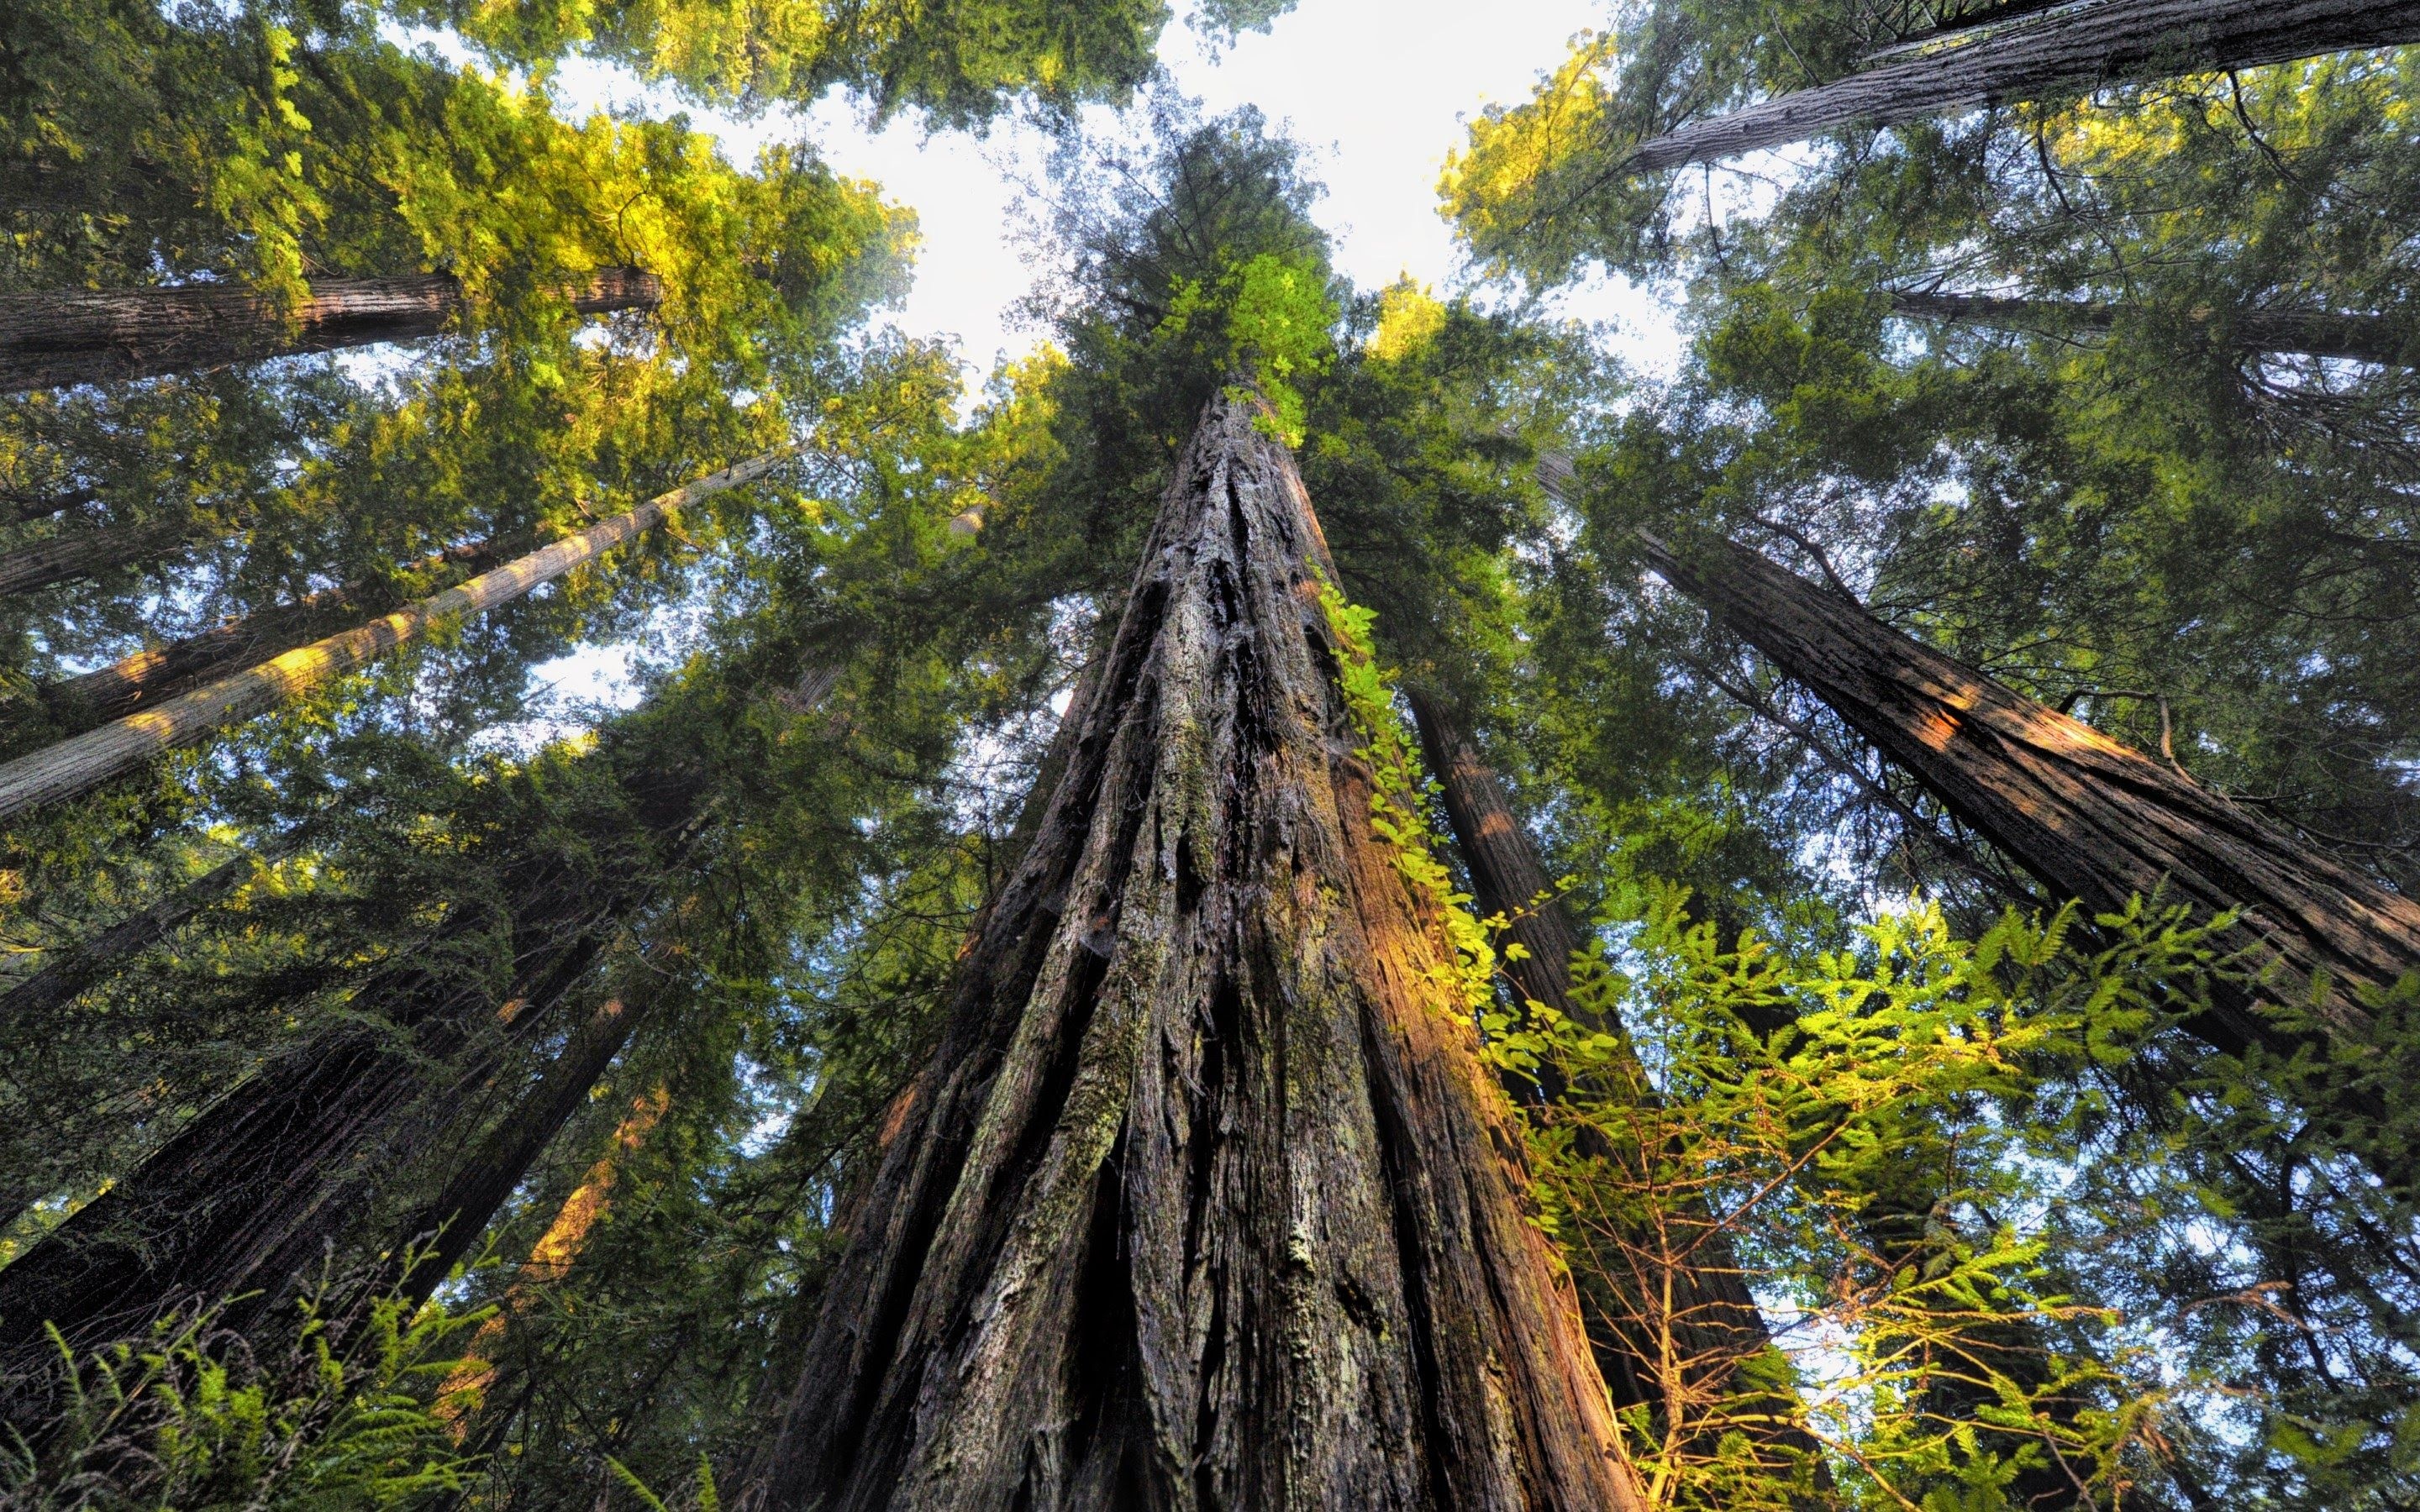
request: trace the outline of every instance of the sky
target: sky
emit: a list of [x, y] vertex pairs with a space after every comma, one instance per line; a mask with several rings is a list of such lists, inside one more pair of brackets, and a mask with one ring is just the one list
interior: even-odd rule
[[[1541, 73], [1561, 60], [1575, 33], [1603, 22], [1604, 0], [1493, 0], [1479, 16], [1466, 0], [1303, 0], [1265, 34], [1246, 34], [1232, 48], [1207, 49], [1181, 19], [1162, 35], [1161, 55], [1178, 87], [1215, 113], [1250, 102], [1305, 145], [1328, 194], [1314, 213], [1335, 239], [1336, 263], [1360, 287], [1382, 286], [1404, 272], [1439, 288], [1453, 286], [1459, 264], [1450, 227], [1437, 212], [1437, 185], [1447, 154], [1465, 138], [1464, 121], [1486, 105], [1525, 100]], [[691, 113], [699, 125], [721, 137], [727, 157], [745, 162], [765, 142], [808, 140], [842, 174], [871, 179], [919, 213], [923, 241], [914, 286], [892, 320], [910, 334], [954, 336], [976, 381], [1003, 355], [1019, 355], [1039, 337], [1014, 323], [1013, 308], [1034, 280], [1017, 236], [1028, 185], [1040, 179], [1041, 137], [1030, 128], [1001, 125], [985, 138], [954, 132], [929, 136], [909, 120], [869, 132], [849, 102], [834, 96], [807, 112], [777, 111], [749, 121]], [[1625, 289], [1601, 286], [1565, 296], [1557, 308], [1577, 318], [1612, 321], [1623, 354], [1653, 364], [1669, 341], [1659, 315]], [[557, 106], [568, 113], [648, 98], [631, 77], [594, 66], [573, 66], [558, 78]]]
[[[1333, 239], [1335, 264], [1361, 288], [1381, 287], [1404, 273], [1444, 291], [1465, 281], [1450, 227], [1438, 212], [1437, 184], [1448, 154], [1465, 140], [1466, 120], [1487, 105], [1526, 100], [1538, 77], [1564, 58], [1574, 34], [1604, 21], [1605, 0], [1495, 0], [1478, 11], [1465, 0], [1302, 0], [1265, 33], [1244, 34], [1232, 47], [1205, 47], [1180, 17], [1162, 36], [1160, 53], [1176, 86], [1214, 115], [1249, 102], [1303, 145], [1327, 193], [1313, 214]], [[654, 115], [688, 108], [694, 124], [720, 136], [726, 158], [745, 163], [768, 142], [809, 141], [838, 173], [876, 181], [890, 197], [917, 210], [922, 241], [911, 292], [888, 318], [911, 336], [954, 338], [966, 367], [970, 403], [999, 359], [1023, 354], [1041, 334], [1017, 323], [1014, 309], [1036, 280], [1018, 229], [1030, 223], [1028, 187], [1040, 181], [1044, 138], [1033, 129], [1004, 122], [982, 139], [967, 133], [927, 134], [911, 120], [871, 131], [849, 101], [833, 96], [808, 111], [778, 110], [746, 120], [684, 106], [619, 70], [575, 62], [556, 77], [556, 108], [577, 117], [597, 108], [643, 103]], [[1603, 325], [1607, 343], [1639, 369], [1667, 369], [1677, 344], [1662, 312], [1625, 286], [1600, 284], [1559, 295], [1556, 313]], [[628, 645], [589, 645], [535, 670], [536, 679], [577, 706], [626, 706], [636, 698]], [[558, 735], [562, 721], [544, 720], [520, 735]]]

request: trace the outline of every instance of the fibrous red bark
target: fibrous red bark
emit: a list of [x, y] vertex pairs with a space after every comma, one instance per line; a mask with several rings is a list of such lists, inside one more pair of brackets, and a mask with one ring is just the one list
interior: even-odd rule
[[[2412, 360], [2411, 333], [2397, 322], [2373, 315], [2255, 308], [2197, 314], [2196, 321], [2214, 324], [2231, 347], [2247, 351], [2294, 353], [2397, 366]], [[1955, 294], [1928, 291], [1900, 291], [1890, 295], [1892, 313], [1944, 323], [1962, 322], [2007, 330], [2056, 333], [2113, 331], [2125, 311], [2118, 305], [2055, 300]]]
[[[0, 392], [125, 380], [250, 360], [306, 353], [434, 335], [455, 320], [464, 301], [459, 284], [448, 274], [321, 280], [300, 305], [289, 311], [238, 282], [99, 291], [57, 290], [0, 297]], [[571, 296], [571, 307], [582, 315], [656, 307], [662, 298], [659, 280], [634, 268], [603, 270]]]
[[1987, 32], [1972, 42], [1883, 66], [1682, 127], [1641, 144], [1623, 163], [1630, 171], [1644, 172], [1716, 160], [1801, 140], [1849, 124], [1885, 125], [2004, 102], [2039, 99], [2122, 80], [2155, 66], [2173, 71], [2249, 68], [2350, 49], [2420, 41], [2420, 0], [2079, 0]]
[[[2239, 939], [2260, 947], [2274, 978], [2264, 996], [2309, 1010], [2332, 1031], [2358, 1041], [2371, 1026], [2361, 990], [2389, 988], [2420, 966], [2420, 903], [2391, 892], [2183, 775], [1888, 627], [1846, 596], [1816, 586], [1737, 544], [1714, 539], [1683, 551], [1641, 535], [1649, 563], [1820, 698], [1960, 817], [2059, 893], [2098, 911], [2122, 910], [2133, 897], [2161, 891], [2205, 921], [2226, 910], [2242, 910]], [[2263, 1042], [2289, 1051], [2298, 1038], [2249, 1001], [2221, 1003], [2200, 1026], [2229, 1043]]]
[[778, 1440], [748, 1491], [752, 1504], [783, 1508], [1238, 1507], [1627, 1508], [1637, 1504], [1570, 1294], [1523, 1208], [1524, 1176], [1509, 1103], [1483, 1068], [1433, 903], [1413, 894], [1371, 824], [1372, 782], [1339, 686], [1316, 586], [1326, 554], [1291, 459], [1253, 425], [1257, 406], [1221, 397], [1205, 415], [1165, 499], [1141, 570], [1033, 841], [960, 965], [944, 1041], [893, 1115], [830, 1283]]

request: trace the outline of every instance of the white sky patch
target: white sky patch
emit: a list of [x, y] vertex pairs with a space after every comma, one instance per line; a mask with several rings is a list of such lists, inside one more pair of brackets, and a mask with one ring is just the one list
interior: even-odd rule
[[568, 653], [532, 668], [529, 676], [531, 717], [481, 733], [479, 746], [526, 756], [548, 745], [591, 731], [600, 715], [635, 708], [643, 693], [634, 671], [640, 648], [631, 642], [582, 643]]
[[[1209, 50], [1181, 20], [1162, 34], [1160, 54], [1175, 85], [1215, 114], [1250, 103], [1309, 149], [1311, 170], [1328, 191], [1313, 214], [1333, 239], [1336, 265], [1361, 288], [1374, 290], [1404, 274], [1445, 290], [1476, 287], [1439, 206], [1438, 186], [1448, 154], [1465, 144], [1468, 120], [1489, 104], [1526, 100], [1542, 73], [1562, 62], [1575, 33], [1605, 23], [1604, 0], [1498, 0], [1477, 17], [1466, 5], [1410, 0], [1379, 8], [1363, 0], [1303, 0], [1265, 34], [1246, 34], [1232, 48]], [[1022, 231], [1040, 218], [1026, 191], [1042, 180], [1047, 140], [1034, 127], [1005, 119], [985, 135], [927, 132], [913, 119], [870, 131], [855, 103], [841, 97], [745, 118], [687, 105], [623, 69], [572, 60], [551, 86], [558, 112], [576, 120], [597, 110], [637, 109], [659, 117], [683, 112], [739, 165], [771, 143], [808, 141], [837, 173], [879, 183], [886, 196], [917, 211], [922, 239], [912, 285], [901, 308], [881, 317], [909, 336], [952, 341], [968, 365], [969, 398], [999, 361], [1025, 354], [1043, 338], [1015, 313], [1038, 280]], [[1595, 324], [1612, 350], [1647, 378], [1668, 376], [1677, 365], [1680, 339], [1666, 307], [1623, 281], [1600, 278], [1557, 291], [1545, 303], [1550, 315]], [[567, 702], [615, 705], [614, 687], [628, 687], [626, 654], [593, 646], [537, 670]], [[454, 39], [416, 30], [407, 36], [459, 58]]]
[[[1252, 103], [1311, 149], [1312, 170], [1328, 187], [1315, 216], [1334, 239], [1337, 266], [1365, 290], [1378, 288], [1404, 273], [1443, 288], [1462, 284], [1462, 257], [1438, 207], [1437, 186], [1447, 155], [1465, 141], [1467, 120], [1487, 104], [1524, 100], [1542, 72], [1562, 61], [1573, 35], [1604, 20], [1601, 0], [1497, 0], [1479, 25], [1466, 6], [1419, 0], [1375, 8], [1363, 0], [1305, 0], [1264, 34], [1247, 34], [1231, 50], [1208, 51], [1186, 24], [1172, 24], [1161, 38], [1161, 56], [1176, 85], [1216, 113]], [[918, 211], [923, 239], [913, 288], [892, 321], [911, 336], [955, 338], [973, 379], [1041, 338], [1015, 322], [1014, 310], [1036, 282], [1018, 229], [1032, 219], [1024, 185], [1040, 180], [1045, 141], [1036, 129], [1005, 120], [985, 137], [954, 132], [929, 135], [910, 119], [870, 131], [851, 101], [833, 96], [804, 111], [783, 108], [747, 119], [686, 106], [619, 69], [576, 61], [561, 70], [552, 91], [563, 115], [637, 105], [657, 116], [686, 109], [695, 126], [719, 137], [729, 161], [746, 164], [768, 143], [807, 140], [838, 173], [878, 182], [888, 196]], [[1618, 349], [1652, 369], [1674, 348], [1668, 316], [1652, 301], [1619, 281], [1598, 281], [1558, 293], [1550, 308], [1568, 318], [1615, 322]]]

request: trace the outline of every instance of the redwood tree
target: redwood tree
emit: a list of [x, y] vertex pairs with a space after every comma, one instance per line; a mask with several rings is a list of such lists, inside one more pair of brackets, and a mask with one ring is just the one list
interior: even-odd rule
[[[2411, 358], [2408, 335], [2397, 321], [2378, 315], [2257, 308], [2225, 311], [2214, 319], [2211, 312], [2197, 310], [2189, 317], [2228, 347], [2243, 351], [2294, 353], [2393, 365], [2405, 364]], [[1914, 290], [1894, 292], [1889, 300], [1893, 314], [1946, 323], [1966, 323], [2014, 331], [2037, 331], [2055, 334], [2112, 331], [2128, 309], [2120, 305], [2046, 299], [2001, 297]]]
[[2169, 71], [2244, 69], [2348, 49], [2406, 43], [2420, 39], [2420, 4], [2410, 0], [2118, 0], [2114, 3], [2065, 5], [1981, 37], [1681, 127], [1641, 144], [1622, 166], [1646, 172], [1719, 159], [1786, 144], [1851, 124], [1886, 125], [1944, 113], [2091, 88], [2154, 67]]
[[[1621, 1406], [1647, 1403], [1677, 1409], [1679, 1397], [1726, 1390], [1740, 1363], [1770, 1348], [1772, 1338], [1728, 1238], [1701, 1204], [1655, 1230], [1619, 1236], [1617, 1257], [1597, 1280], [1613, 1291], [1589, 1321], [1600, 1365]], [[1624, 1025], [1604, 1023], [1574, 998], [1572, 960], [1583, 946], [1533, 841], [1514, 812], [1499, 780], [1440, 700], [1416, 688], [1409, 695], [1426, 763], [1438, 780], [1443, 805], [1480, 913], [1507, 919], [1504, 940], [1522, 949], [1507, 952], [1503, 970], [1522, 998], [1627, 1040]], [[1653, 1097], [1652, 1085], [1635, 1057], [1624, 1055], [1627, 1086], [1607, 1089], [1623, 1098]], [[1550, 1095], [1560, 1072], [1543, 1068]]]
[[[459, 283], [445, 273], [323, 280], [290, 312], [241, 284], [215, 283], [111, 290], [54, 290], [0, 297], [0, 392], [132, 379], [235, 363], [425, 337], [443, 331], [456, 320], [464, 303]], [[582, 315], [657, 307], [663, 296], [659, 280], [634, 268], [607, 269], [569, 297], [570, 308]]]
[[[1683, 550], [1641, 534], [1648, 563], [1824, 702], [1961, 818], [2059, 892], [2097, 910], [2122, 910], [2134, 896], [2157, 893], [2191, 905], [2200, 919], [2241, 909], [2242, 944], [2257, 947], [2273, 980], [2260, 996], [2309, 1009], [2328, 1029], [2357, 1042], [2371, 1026], [2363, 989], [2386, 989], [2420, 967], [2420, 903], [2386, 890], [2184, 775], [1888, 627], [1841, 593], [1826, 591], [1739, 545], [1715, 538]], [[2220, 1006], [2201, 1026], [2230, 1043], [2263, 1042], [2290, 1051], [2297, 1035], [2247, 1000]]]
[[1257, 426], [1263, 409], [1227, 396], [1211, 404], [1165, 497], [1138, 577], [1033, 842], [962, 960], [943, 1042], [892, 1111], [779, 1433], [748, 1491], [755, 1504], [824, 1508], [1269, 1505], [1618, 1508], [1639, 1505], [1571, 1297], [1528, 1217], [1510, 1106], [1482, 1064], [1440, 915], [1371, 825], [1374, 776], [1350, 715], [1319, 590], [1333, 571], [1291, 458]]
[[[264, 1064], [195, 1117], [132, 1171], [0, 1272], [0, 1421], [32, 1434], [51, 1417], [58, 1355], [43, 1337], [53, 1325], [80, 1354], [178, 1310], [228, 1304], [224, 1320], [240, 1328], [293, 1294], [408, 1146], [426, 1146], [444, 1119], [425, 1098], [491, 1075], [506, 1036], [526, 1038], [586, 972], [616, 925], [644, 900], [653, 856], [680, 851], [693, 828], [704, 784], [695, 768], [652, 769], [642, 761], [615, 801], [579, 818], [576, 848], [538, 847], [505, 856], [497, 879], [510, 917], [478, 906], [457, 906], [429, 939], [370, 974], [352, 996], [352, 1013]], [[455, 958], [491, 933], [503, 936], [511, 960], [504, 992]]]

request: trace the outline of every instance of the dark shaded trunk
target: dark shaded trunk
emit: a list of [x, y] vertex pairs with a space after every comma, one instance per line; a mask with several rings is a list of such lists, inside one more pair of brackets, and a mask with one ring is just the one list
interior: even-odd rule
[[[234, 671], [299, 648], [393, 605], [391, 596], [375, 587], [363, 585], [317, 593], [297, 602], [260, 609], [163, 646], [146, 648], [94, 671], [38, 687], [37, 694], [56, 734], [73, 734], [167, 700]], [[453, 564], [481, 573], [500, 560], [501, 551], [485, 545], [451, 549], [427, 566]]]
[[157, 1151], [0, 1273], [0, 1419], [31, 1434], [50, 1417], [57, 1357], [40, 1331], [53, 1322], [81, 1354], [172, 1312], [256, 1294], [229, 1306], [227, 1324], [246, 1328], [316, 1278], [332, 1241], [349, 1229], [384, 1172], [442, 1126], [445, 1108], [415, 1110], [428, 1093], [486, 1079], [510, 1035], [526, 1035], [586, 970], [620, 919], [642, 900], [650, 866], [628, 849], [631, 829], [675, 855], [690, 830], [702, 790], [694, 776], [656, 772], [631, 785], [629, 809], [596, 821], [594, 855], [518, 856], [504, 862], [499, 890], [515, 900], [506, 1016], [484, 976], [433, 963], [450, 940], [468, 941], [495, 924], [481, 910], [464, 909], [444, 927], [445, 937], [373, 974], [353, 997], [354, 1016], [268, 1062], [196, 1117]]
[[[140, 378], [234, 363], [418, 338], [439, 333], [455, 320], [464, 303], [460, 286], [449, 274], [320, 280], [301, 305], [289, 311], [238, 282], [101, 291], [48, 291], [0, 297], [0, 393]], [[658, 279], [634, 268], [603, 270], [571, 298], [572, 309], [584, 315], [657, 307], [662, 297]]]
[[[2372, 1026], [2359, 991], [2389, 987], [2420, 965], [2420, 903], [2389, 891], [2174, 770], [1889, 628], [1850, 599], [1808, 582], [1737, 544], [1713, 539], [1683, 553], [1640, 535], [1650, 564], [1816, 695], [1958, 815], [2058, 893], [2102, 913], [2160, 890], [2204, 920], [2230, 908], [2243, 911], [2238, 940], [2261, 947], [2273, 977], [2262, 997], [2309, 1010], [2328, 1030], [2358, 1042]], [[2301, 1031], [2241, 995], [2198, 1016], [2196, 1026], [2228, 1049], [2257, 1041], [2288, 1054], [2303, 1042]]]
[[163, 940], [293, 849], [293, 841], [282, 838], [255, 855], [241, 855], [227, 860], [175, 892], [85, 939], [54, 953], [40, 970], [0, 995], [0, 1026], [57, 1011], [107, 975]]
[[[1605, 1289], [1589, 1319], [1590, 1340], [1618, 1406], [1650, 1403], [1674, 1415], [1697, 1415], [1729, 1389], [1740, 1365], [1772, 1348], [1770, 1332], [1746, 1286], [1745, 1276], [1712, 1210], [1703, 1201], [1686, 1201], [1664, 1224], [1614, 1238], [1601, 1275], [1582, 1278], [1581, 1286]], [[1571, 961], [1584, 946], [1528, 833], [1513, 811], [1498, 779], [1436, 698], [1412, 687], [1407, 690], [1428, 769], [1438, 780], [1452, 831], [1481, 918], [1501, 914], [1510, 923], [1502, 938], [1524, 949], [1519, 959], [1506, 959], [1501, 968], [1524, 998], [1628, 1041], [1625, 1026], [1607, 1023], [1574, 1000]], [[1631, 1056], [1617, 1097], [1654, 1097], [1643, 1067]], [[1793, 1404], [1775, 1403], [1774, 1415], [1786, 1421]], [[1548, 1079], [1547, 1095], [1560, 1096], [1559, 1072]]]
[[1978, 39], [1681, 127], [1640, 145], [1622, 166], [1642, 173], [1715, 160], [1787, 144], [1851, 125], [1880, 126], [2000, 103], [2051, 98], [2135, 77], [2261, 66], [2356, 48], [2398, 45], [2420, 39], [2420, 0], [2113, 0], [2063, 6], [1984, 33]]
[[99, 491], [86, 486], [53, 493], [29, 493], [12, 492], [0, 495], [0, 525], [16, 525], [45, 517], [97, 501]]
[[152, 521], [67, 531], [0, 555], [0, 597], [26, 594], [62, 582], [100, 576], [122, 567], [145, 563], [185, 545], [207, 528], [207, 522], [178, 519], [168, 521]]
[[[2383, 365], [2408, 365], [2413, 357], [2412, 336], [2401, 323], [2380, 316], [2257, 309], [2195, 313], [2192, 319], [2231, 349], [2355, 360]], [[2120, 306], [2064, 301], [1905, 291], [1890, 295], [1892, 313], [1942, 323], [1967, 323], [2011, 331], [2058, 334], [2110, 332], [2129, 311]]]
[[[377, 1285], [396, 1289], [414, 1303], [423, 1302], [471, 1252], [497, 1213], [604, 1075], [650, 1011], [657, 984], [654, 965], [641, 965], [628, 988], [599, 1006], [493, 1130], [454, 1171], [436, 1198], [403, 1222], [389, 1251], [393, 1261]], [[818, 657], [777, 699], [794, 714], [810, 714], [833, 690], [844, 669], [837, 657]], [[401, 1269], [408, 1254], [414, 1263]]]
[[[415, 1304], [426, 1301], [455, 1267], [472, 1253], [482, 1234], [557, 1134], [585, 1102], [647, 1013], [650, 999], [634, 991], [610, 997], [572, 1035], [561, 1052], [449, 1180], [438, 1197], [401, 1225], [389, 1285]], [[402, 1268], [407, 1253], [413, 1263]]]
[[1525, 1181], [1509, 1104], [1482, 1066], [1434, 904], [1413, 897], [1370, 822], [1372, 783], [1337, 679], [1313, 574], [1333, 573], [1291, 459], [1252, 425], [1257, 407], [1223, 397], [1206, 413], [1164, 501], [1125, 612], [1034, 841], [961, 964], [943, 1044], [893, 1112], [780, 1433], [750, 1504], [783, 1508], [1334, 1506], [1601, 1509], [1638, 1504], [1570, 1296], [1523, 1207]]

